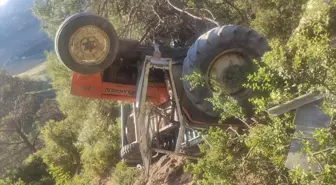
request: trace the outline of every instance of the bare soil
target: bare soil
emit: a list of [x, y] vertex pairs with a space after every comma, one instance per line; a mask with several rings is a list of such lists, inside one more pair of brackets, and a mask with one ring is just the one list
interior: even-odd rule
[[150, 171], [149, 178], [146, 180], [144, 176], [140, 177], [135, 184], [136, 185], [193, 185], [192, 176], [184, 171], [183, 166], [186, 160], [182, 157], [174, 156], [170, 156], [166, 155], [166, 156], [161, 157], [161, 159], [157, 162], [151, 166]]

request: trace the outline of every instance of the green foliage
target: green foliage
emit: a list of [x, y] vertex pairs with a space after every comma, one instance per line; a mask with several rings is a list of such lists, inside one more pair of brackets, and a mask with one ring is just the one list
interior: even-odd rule
[[46, 146], [40, 150], [44, 162], [50, 167], [51, 167], [50, 172], [56, 180], [60, 180], [61, 177], [73, 176], [80, 167], [80, 152], [75, 144], [77, 140], [77, 136], [78, 136], [76, 123], [72, 122], [67, 119], [59, 122], [52, 121], [48, 122], [46, 126], [43, 129], [41, 134], [45, 145]]
[[[83, 168], [85, 172], [93, 175], [102, 176], [106, 175], [113, 166], [120, 160], [119, 156], [120, 142], [120, 125], [116, 124], [109, 124], [110, 120], [102, 120], [98, 118], [96, 121], [97, 125], [89, 124], [85, 125], [81, 131], [79, 139], [80, 145], [83, 148], [81, 157], [82, 157]], [[98, 136], [95, 134], [100, 133]]]
[[[238, 156], [238, 152], [244, 144], [240, 141], [241, 139], [235, 137], [234, 133], [228, 132], [224, 132], [218, 129], [210, 129], [208, 134], [206, 138], [206, 144], [200, 145], [201, 152], [205, 153], [205, 156], [197, 161], [195, 164], [191, 163], [187, 166], [187, 171], [191, 171], [196, 179], [198, 179], [198, 184], [205, 184], [203, 185], [212, 184], [230, 184], [230, 182], [234, 182], [238, 180], [234, 175], [237, 167], [234, 161], [236, 161]], [[233, 137], [236, 139], [232, 142]]]
[[263, 63], [259, 67], [257, 72], [249, 76], [249, 82], [246, 86], [258, 91], [266, 91], [271, 95], [268, 97], [263, 97], [263, 102], [268, 102], [264, 105], [264, 109], [281, 103], [305, 93], [316, 90], [328, 93], [328, 99], [333, 99], [335, 88], [334, 82], [335, 62], [335, 53], [333, 48], [329, 45], [330, 41], [330, 32], [328, 32], [329, 22], [320, 20], [328, 20], [328, 12], [322, 5], [320, 19], [315, 20], [305, 18], [306, 22], [300, 28], [290, 39], [286, 45], [282, 45], [279, 41], [275, 41], [271, 42], [272, 51], [265, 54], [263, 58]]
[[36, 114], [38, 121], [37, 125], [40, 127], [43, 127], [47, 122], [48, 121], [52, 120], [57, 121], [64, 119], [64, 115], [63, 114], [59, 108], [59, 106], [56, 100], [54, 99], [47, 99], [40, 105], [40, 109]]
[[[293, 2], [265, 1], [263, 7], [270, 3], [270, 9], [256, 15], [256, 19], [250, 23], [257, 29], [272, 39], [270, 43], [272, 50], [264, 55], [261, 63], [256, 63], [258, 70], [249, 76], [244, 86], [253, 89], [258, 95], [250, 100], [255, 109], [255, 114], [258, 124], [250, 126], [247, 132], [238, 132], [231, 129], [225, 130], [210, 130], [205, 143], [200, 147], [205, 156], [196, 163], [189, 163], [188, 170], [193, 173], [199, 184], [293, 184], [297, 185], [312, 184], [336, 184], [335, 167], [335, 120], [332, 121], [332, 126], [328, 129], [316, 130], [313, 134], [319, 145], [314, 148], [309, 141], [303, 140], [304, 150], [311, 163], [317, 163], [323, 171], [316, 173], [307, 173], [298, 169], [291, 171], [284, 167], [289, 148], [290, 142], [293, 136], [290, 131], [294, 127], [291, 123], [295, 117], [292, 112], [277, 118], [268, 117], [267, 110], [271, 107], [281, 104], [298, 96], [316, 90], [326, 95], [326, 100], [324, 108], [331, 117], [336, 112], [335, 107], [330, 105], [335, 103], [335, 50], [330, 44], [334, 30], [331, 24], [333, 22], [331, 13], [336, 7], [334, 1], [327, 2], [316, 0], [312, 0], [305, 6], [302, 0], [294, 7]], [[230, 115], [240, 116], [233, 113], [236, 108], [227, 97], [214, 95], [212, 103], [217, 110], [221, 110], [223, 117]], [[308, 7], [305, 11], [301, 12], [302, 7]], [[291, 12], [293, 7], [298, 12]], [[278, 30], [277, 25], [283, 26]], [[287, 21], [284, 17], [291, 17]], [[263, 3], [256, 2], [257, 6]], [[274, 10], [275, 6], [279, 10]], [[297, 24], [298, 28], [294, 30]], [[269, 20], [261, 22], [261, 20]]]
[[58, 122], [50, 121], [44, 128], [42, 134], [45, 147], [40, 152], [44, 160], [47, 164], [51, 173], [56, 181], [56, 184], [62, 184], [73, 180], [79, 183], [79, 181], [90, 184], [90, 180], [100, 176], [105, 176], [118, 161], [119, 159], [120, 139], [119, 132], [119, 125], [113, 123], [108, 117], [104, 117], [99, 114], [92, 113], [90, 118], [82, 122], [83, 126], [78, 122], [74, 122], [68, 119]]
[[124, 162], [120, 161], [116, 166], [112, 175], [113, 182], [117, 185], [133, 185], [139, 176], [140, 176], [141, 172], [139, 169], [131, 167], [127, 167], [127, 166]]
[[14, 182], [9, 179], [5, 179], [7, 180], [0, 180], [0, 185], [27, 185], [21, 180], [17, 180], [19, 181]]
[[207, 78], [202, 75], [201, 74], [199, 71], [192, 71], [194, 72], [189, 75], [183, 76], [181, 79], [185, 81], [188, 81], [189, 82], [191, 86], [191, 87], [190, 91], [191, 90], [197, 87], [204, 87], [206, 84]]
[[287, 171], [284, 167], [285, 158], [288, 147], [290, 136], [285, 132], [289, 125], [284, 125], [281, 121], [283, 120], [278, 120], [270, 125], [261, 125], [254, 127], [249, 130], [249, 134], [243, 134], [239, 135], [230, 129], [226, 131], [218, 129], [210, 129], [208, 135], [207, 135], [205, 144], [201, 145], [201, 151], [206, 155], [195, 163], [188, 163], [187, 170], [193, 173], [199, 184], [261, 184], [279, 184], [286, 183], [286, 177]]
[[[246, 133], [229, 129], [225, 131], [217, 129], [209, 130], [205, 143], [200, 147], [205, 157], [194, 163], [190, 163], [188, 167], [200, 184], [335, 184], [335, 138], [333, 129], [317, 131], [314, 134], [321, 146], [313, 150], [307, 142], [306, 150], [314, 161], [318, 161], [322, 164], [326, 164], [319, 174], [308, 174], [298, 170], [289, 171], [283, 167], [292, 135], [287, 131], [292, 129], [293, 113], [277, 118], [269, 118], [266, 113], [267, 109], [310, 91], [319, 90], [327, 95], [327, 100], [334, 104], [336, 92], [335, 79], [336, 70], [335, 63], [335, 51], [330, 45], [332, 33], [331, 17], [330, 13], [335, 7], [334, 0], [327, 4], [322, 0], [310, 0], [307, 6], [307, 0], [274, 0], [266, 1], [260, 0], [212, 1], [187, 0], [189, 1], [171, 1], [175, 5], [196, 15], [209, 18], [215, 17], [220, 24], [240, 24], [252, 27], [269, 38], [272, 51], [265, 54], [255, 73], [249, 75], [248, 82], [243, 86], [254, 90], [258, 95], [250, 100], [255, 109], [255, 116], [260, 124], [251, 126]], [[45, 147], [39, 152], [57, 184], [96, 184], [95, 179], [106, 176], [113, 168], [119, 159], [119, 128], [115, 120], [118, 114], [117, 103], [86, 99], [70, 95], [71, 72], [60, 63], [54, 53], [47, 53], [47, 72], [53, 80], [52, 84], [57, 92], [57, 101], [64, 116], [65, 120], [49, 121], [41, 133]], [[90, 11], [108, 18], [115, 24], [121, 37], [150, 40], [154, 37], [159, 40], [173, 40], [183, 46], [193, 43], [194, 36], [214, 26], [206, 21], [197, 21], [189, 16], [175, 10], [164, 1], [128, 1], [45, 0], [37, 0], [34, 6], [34, 12], [42, 22], [50, 36], [54, 37], [59, 24], [69, 15], [86, 10]], [[212, 81], [214, 96], [208, 99], [221, 114], [223, 120], [232, 116], [243, 118], [243, 110], [223, 88]], [[123, 163], [118, 163], [112, 177], [117, 184], [132, 184], [139, 173], [137, 169], [129, 168]], [[2, 85], [0, 89], [8, 95], [14, 93], [11, 89], [22, 89], [21, 82], [3, 76], [0, 81], [12, 80], [14, 83]], [[199, 86], [206, 86], [206, 79], [199, 72], [183, 78], [191, 82], [192, 88]], [[330, 113], [336, 112], [331, 105], [325, 105]], [[11, 103], [5, 102], [0, 107], [11, 107]], [[13, 118], [13, 113], [5, 118]], [[6, 113], [11, 113], [10, 108]]]
[[263, 156], [270, 160], [273, 164], [279, 167], [283, 168], [284, 166], [285, 158], [287, 157], [288, 145], [290, 142], [290, 137], [291, 135], [287, 133], [287, 130], [294, 127], [291, 124], [293, 116], [287, 115], [284, 119], [274, 118], [270, 120], [271, 124], [266, 126], [267, 125], [258, 125], [253, 127], [249, 130], [249, 134], [245, 141], [247, 146], [250, 150], [250, 155], [255, 156]]
[[70, 87], [71, 81], [70, 82], [71, 76], [72, 74], [70, 70], [69, 70], [59, 61], [55, 52], [47, 52], [46, 55], [47, 59], [47, 64], [46, 69], [48, 74], [51, 78], [52, 80], [52, 84], [55, 89], [59, 89], [66, 88], [67, 90], [71, 88]]
[[240, 118], [244, 117], [243, 110], [237, 103], [235, 99], [228, 95], [228, 93], [226, 89], [226, 85], [230, 87], [231, 84], [220, 85], [214, 78], [209, 78], [201, 74], [202, 73], [198, 71], [194, 71], [189, 75], [184, 76], [180, 79], [190, 82], [191, 90], [198, 87], [205, 87], [210, 84], [211, 84], [212, 92], [213, 96], [205, 100], [211, 102], [215, 111], [220, 112], [221, 112], [221, 120], [224, 120], [231, 117], [236, 117]]
[[309, 184], [335, 184], [336, 182], [335, 170], [336, 170], [335, 162], [336, 156], [335, 154], [336, 150], [336, 142], [335, 138], [334, 131], [329, 129], [320, 129], [314, 131], [313, 135], [319, 145], [316, 147], [311, 147], [311, 142], [304, 141], [306, 147], [304, 147], [304, 151], [308, 157], [309, 162], [317, 164], [321, 168], [321, 172], [317, 173], [307, 173], [302, 171], [298, 169], [290, 172], [290, 177], [293, 182], [299, 184], [307, 184], [309, 181]]
[[120, 138], [119, 126], [115, 121], [119, 114], [118, 107], [118, 103], [109, 101], [97, 100], [78, 97], [70, 95], [71, 72], [63, 65], [59, 62], [55, 53], [47, 53], [47, 71], [52, 80], [52, 84], [57, 93], [57, 102], [66, 118], [60, 121], [49, 121], [42, 131], [43, 140], [46, 146], [40, 152], [50, 171], [56, 181], [56, 184], [95, 184], [94, 179], [106, 176], [119, 160]]
[[59, 25], [63, 22], [64, 19], [73, 14], [86, 10], [88, 2], [85, 0], [45, 0], [47, 1], [41, 0], [36, 0], [34, 4], [33, 11], [35, 15], [35, 16], [39, 18], [43, 24], [43, 26], [51, 38], [54, 38]]
[[266, 1], [262, 0], [257, 0], [249, 1], [249, 2], [246, 6], [250, 6], [253, 13], [256, 17], [250, 23], [250, 27], [256, 29], [256, 30], [270, 39], [276, 38], [280, 40], [285, 41], [289, 38], [292, 32], [297, 26], [304, 8], [308, 0], [270, 0]]
[[54, 184], [54, 181], [49, 173], [48, 173], [46, 164], [45, 164], [40, 156], [36, 155], [32, 155], [25, 160], [24, 164], [17, 169], [15, 170], [9, 175], [11, 180], [15, 181], [17, 183], [23, 183], [23, 181], [25, 185], [37, 185]]
[[46, 69], [48, 74], [52, 80], [52, 85], [56, 90], [56, 98], [59, 104], [60, 108], [66, 116], [73, 116], [77, 119], [79, 118], [83, 120], [86, 116], [86, 110], [91, 106], [88, 106], [90, 101], [89, 99], [85, 99], [80, 97], [73, 96], [69, 94], [71, 85], [71, 79], [72, 75], [71, 71], [66, 68], [58, 59], [56, 53], [52, 52], [47, 54], [47, 65]]
[[292, 32], [297, 26], [300, 20], [300, 17], [308, 0], [247, 0], [225, 1], [217, 1], [207, 0], [203, 1], [195, 0], [189, 0], [187, 6], [188, 10], [192, 10], [198, 13], [202, 13], [206, 17], [212, 17], [209, 12], [205, 14], [206, 10], [210, 10], [218, 22], [219, 22], [223, 25], [230, 24], [237, 24], [251, 27], [270, 39], [276, 38], [285, 41], [289, 38]]
[[220, 116], [221, 116], [221, 120], [224, 120], [231, 117], [242, 118], [244, 117], [244, 113], [242, 108], [233, 97], [230, 96], [225, 93], [222, 92], [224, 91], [220, 91], [218, 92], [214, 92], [212, 97], [207, 100], [212, 103], [213, 107], [214, 110], [221, 113]]
[[38, 121], [36, 114], [40, 108], [40, 101], [44, 99], [41, 95], [34, 93], [46, 87], [44, 82], [32, 81], [28, 79], [22, 79], [17, 77], [13, 77], [3, 70], [0, 70], [0, 105], [1, 109], [0, 114], [0, 166], [1, 164], [0, 173], [3, 177], [5, 170], [11, 170], [20, 166], [24, 159], [37, 150], [37, 144], [39, 140], [38, 135], [38, 130], [35, 126]]

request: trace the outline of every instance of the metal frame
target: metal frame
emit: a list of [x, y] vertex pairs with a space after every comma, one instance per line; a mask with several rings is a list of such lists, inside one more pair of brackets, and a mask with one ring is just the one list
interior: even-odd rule
[[[181, 156], [192, 159], [196, 159], [196, 157], [188, 155], [181, 153], [182, 144], [184, 148], [190, 145], [189, 141], [191, 136], [195, 136], [191, 139], [194, 145], [195, 141], [200, 139], [200, 135], [194, 134], [192, 130], [188, 130], [188, 132], [186, 135], [186, 128], [188, 127], [186, 123], [183, 115], [174, 80], [173, 74], [172, 67], [174, 63], [171, 58], [161, 58], [160, 52], [155, 47], [155, 51], [153, 56], [146, 56], [144, 64], [142, 70], [137, 89], [135, 108], [136, 124], [141, 131], [138, 132], [140, 137], [140, 149], [145, 169], [147, 170], [147, 175], [149, 172], [149, 167], [151, 163], [152, 152], [167, 154], [172, 154]], [[156, 148], [151, 148], [152, 139], [149, 132], [151, 122], [149, 116], [148, 108], [151, 108], [146, 102], [146, 96], [148, 85], [148, 79], [149, 73], [151, 69], [160, 69], [168, 71], [169, 75], [173, 101], [175, 101], [175, 107], [179, 124], [179, 128], [178, 135], [174, 151], [172, 151]]]
[[268, 110], [269, 114], [276, 116], [280, 115], [303, 106], [304, 105], [311, 103], [324, 98], [325, 96], [325, 95], [318, 92], [312, 92], [307, 94], [306, 94], [296, 98], [292, 100], [282, 104], [274, 107]]
[[318, 172], [321, 170], [320, 165], [316, 162], [310, 163], [307, 153], [300, 151], [303, 147], [302, 140], [309, 140], [314, 148], [319, 145], [313, 136], [313, 132], [317, 129], [326, 128], [330, 127], [331, 118], [323, 112], [321, 107], [323, 102], [325, 98], [324, 94], [317, 92], [312, 92], [307, 94], [306, 94], [287, 102], [272, 108], [267, 111], [274, 116], [278, 116], [285, 113], [295, 109], [296, 111], [293, 123], [296, 127], [291, 143], [288, 155], [286, 160], [285, 167], [291, 170], [295, 170], [297, 166], [301, 170], [305, 172]]

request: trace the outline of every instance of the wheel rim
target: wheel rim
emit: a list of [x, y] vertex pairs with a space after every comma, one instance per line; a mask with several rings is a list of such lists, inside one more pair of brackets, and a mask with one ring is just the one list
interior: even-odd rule
[[110, 40], [107, 34], [100, 28], [96, 26], [90, 25], [88, 26], [84, 26], [78, 29], [71, 37], [69, 43], [69, 51], [72, 57], [77, 63], [85, 65], [94, 65], [102, 63], [107, 56], [110, 50]]
[[216, 91], [218, 86], [227, 93], [230, 94], [236, 93], [242, 89], [242, 86], [246, 79], [246, 74], [248, 70], [248, 64], [250, 63], [250, 59], [245, 55], [243, 51], [236, 49], [232, 50], [225, 51], [221, 53], [211, 62], [207, 72], [207, 76], [208, 80], [207, 83], [212, 90]]

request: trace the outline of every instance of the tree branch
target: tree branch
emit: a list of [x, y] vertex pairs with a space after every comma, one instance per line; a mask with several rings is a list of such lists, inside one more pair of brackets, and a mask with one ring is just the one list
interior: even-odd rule
[[216, 21], [212, 19], [205, 17], [201, 18], [203, 17], [199, 17], [188, 12], [177, 7], [170, 2], [170, 0], [166, 0], [169, 5], [176, 10], [182, 13], [184, 13], [194, 18], [194, 19], [201, 20], [205, 20], [210, 22], [216, 25], [217, 26], [219, 26], [219, 23]]
[[[141, 7], [143, 1], [138, 1], [138, 3], [136, 5], [132, 6], [127, 17], [128, 17], [127, 24], [128, 25], [132, 24], [132, 23], [134, 20], [135, 19], [131, 17], [137, 14], [136, 13], [138, 12], [139, 7]], [[132, 30], [133, 32], [132, 28], [128, 30], [128, 34], [127, 32], [126, 35], [127, 37], [127, 33], [129, 38], [131, 38]]]
[[248, 19], [246, 14], [244, 13], [231, 2], [229, 0], [225, 0], [221, 3], [220, 3], [216, 5], [227, 4], [240, 14], [240, 15], [244, 20]]
[[246, 127], [250, 129], [251, 127], [247, 122], [242, 119], [239, 119]]
[[19, 154], [21, 154], [21, 152], [23, 152], [26, 148], [27, 150], [27, 147], [23, 147], [25, 148], [22, 148], [16, 152], [15, 153], [11, 153], [4, 157], [0, 159], [0, 163], [1, 162], [5, 160], [8, 160], [8, 158], [15, 156]]
[[231, 130], [232, 131], [239, 137], [240, 137], [240, 134], [234, 129], [230, 126], [230, 128], [229, 126], [227, 130]]
[[153, 5], [151, 5], [152, 9], [154, 13], [159, 19], [159, 23], [164, 23], [164, 22], [157, 12], [156, 11]]
[[330, 151], [335, 150], [336, 150], [336, 147], [331, 147], [333, 148], [329, 148], [316, 152], [312, 153], [312, 155], [315, 155], [319, 154]]
[[145, 32], [145, 33], [140, 40], [139, 43], [142, 43], [145, 39], [150, 31], [151, 27], [148, 27]]
[[34, 146], [29, 140], [25, 134], [18, 128], [16, 128], [17, 132], [16, 132], [23, 141], [27, 147], [28, 148], [33, 152], [36, 152], [36, 148]]
[[15, 129], [1, 129], [0, 132], [15, 132]]
[[12, 142], [14, 143], [8, 142], [0, 142], [0, 145], [8, 145], [6, 146], [11, 145], [21, 144], [25, 143], [22, 141], [20, 142]]
[[205, 8], [200, 9], [203, 10], [209, 13], [213, 20], [215, 20], [215, 18], [212, 12], [209, 10]]
[[35, 147], [35, 143], [40, 133], [40, 131], [38, 131], [33, 139], [32, 145]]

